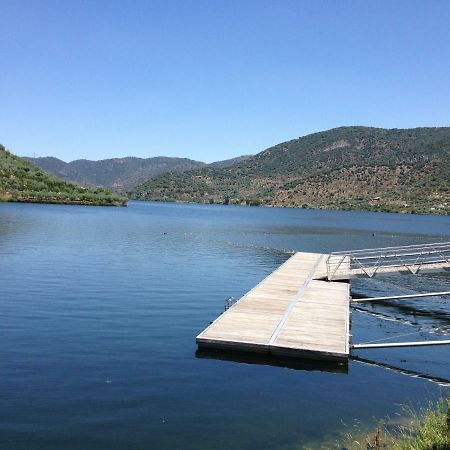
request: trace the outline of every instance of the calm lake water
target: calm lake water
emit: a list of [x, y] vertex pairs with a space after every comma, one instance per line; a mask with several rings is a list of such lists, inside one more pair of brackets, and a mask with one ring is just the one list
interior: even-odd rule
[[[337, 373], [318, 370], [314, 367], [287, 367], [218, 359], [196, 353], [195, 336], [222, 312], [225, 298], [241, 296], [289, 257], [292, 250], [319, 252], [450, 240], [450, 218], [390, 214], [132, 202], [128, 208], [110, 208], [52, 205], [0, 204], [0, 371], [0, 449], [298, 449], [307, 444], [316, 448], [322, 440], [333, 440], [359, 420], [363, 426], [374, 427], [378, 419], [400, 412], [402, 404], [421, 405], [448, 391], [444, 381], [450, 378], [450, 347], [358, 351], [359, 360], [350, 361], [348, 369]], [[448, 298], [429, 298], [361, 307], [353, 312], [354, 343], [390, 338], [401, 340], [437, 339], [450, 334], [450, 303]], [[450, 274], [442, 273], [423, 276], [393, 276], [352, 283], [354, 294], [383, 294], [450, 289]]]

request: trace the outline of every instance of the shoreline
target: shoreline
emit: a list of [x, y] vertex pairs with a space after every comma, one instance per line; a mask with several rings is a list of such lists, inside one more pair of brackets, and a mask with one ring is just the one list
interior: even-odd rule
[[39, 204], [54, 204], [74, 206], [94, 206], [117, 207], [128, 207], [128, 200], [122, 203], [117, 201], [111, 202], [90, 202], [86, 201], [66, 200], [44, 200], [25, 198], [27, 199], [0, 199], [0, 203], [16, 203]]
[[446, 216], [450, 215], [450, 210], [437, 209], [432, 211], [426, 212], [414, 210], [379, 209], [371, 208], [355, 208], [349, 207], [341, 208], [325, 206], [297, 206], [274, 204], [262, 204], [258, 205], [242, 203], [205, 202], [189, 200], [171, 199], [157, 199], [128, 197], [129, 201], [171, 203], [203, 205], [210, 206], [214, 205], [233, 206], [257, 208], [268, 208], [291, 209], [323, 210], [328, 211], [350, 211], [361, 212], [384, 213], [391, 213], [407, 215], [419, 215], [442, 216]]

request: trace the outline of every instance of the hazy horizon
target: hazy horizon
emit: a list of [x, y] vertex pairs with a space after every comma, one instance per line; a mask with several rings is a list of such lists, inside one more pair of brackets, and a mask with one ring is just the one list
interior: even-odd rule
[[[52, 155], [41, 155], [43, 156], [24, 154], [18, 156], [34, 158], [56, 158], [66, 163], [70, 163], [75, 161], [84, 160], [95, 161], [130, 158], [144, 159], [157, 158], [175, 158], [188, 159], [207, 164], [229, 160], [245, 156], [253, 156], [270, 148], [273, 146], [312, 134], [319, 132], [332, 130], [328, 129], [326, 130], [319, 130], [316, 132], [309, 133], [305, 135], [299, 136], [273, 144], [253, 154], [247, 153], [243, 153], [224, 159], [217, 159], [209, 161], [195, 160], [189, 157], [190, 156], [176, 155], [169, 156], [161, 154], [157, 154], [150, 156], [137, 156], [132, 154], [128, 154], [121, 156], [108, 157], [96, 159], [88, 158], [78, 158], [71, 160], [65, 160]], [[348, 125], [348, 127], [382, 128], [383, 127], [372, 127], [368, 125]], [[448, 128], [448, 126], [437, 126], [435, 127], [426, 127], [429, 128]], [[410, 127], [406, 129], [423, 128], [420, 126], [415, 127]], [[384, 129], [389, 129], [393, 130], [401, 128], [383, 128]], [[347, 127], [346, 125], [341, 127]]]
[[[158, 155], [146, 157], [144, 156], [137, 156], [131, 155], [117, 156], [109, 158], [94, 159], [86, 158], [80, 158], [72, 160], [65, 160], [61, 158], [56, 157], [52, 155], [46, 155], [42, 156], [25, 154], [23, 155], [18, 155], [22, 157], [33, 158], [55, 158], [66, 163], [70, 163], [76, 161], [84, 160], [93, 161], [100, 161], [118, 159], [135, 158], [140, 159], [163, 158], [173, 158], [188, 159], [192, 160], [193, 159], [185, 156], [176, 156]], [[223, 161], [225, 160], [216, 160], [208, 162], [197, 160], [192, 161], [202, 162], [206, 164], [210, 164], [216, 162]], [[254, 156], [252, 155], [246, 155], [242, 154], [231, 158], [226, 159], [232, 159], [237, 158], [241, 156]]]

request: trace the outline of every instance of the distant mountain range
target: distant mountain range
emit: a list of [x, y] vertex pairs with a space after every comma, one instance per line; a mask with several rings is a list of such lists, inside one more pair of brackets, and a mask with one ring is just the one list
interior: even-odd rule
[[120, 206], [126, 206], [127, 202], [127, 198], [121, 197], [102, 188], [88, 189], [69, 183], [60, 180], [46, 173], [29, 162], [11, 153], [4, 147], [0, 144], [0, 201], [36, 202], [37, 203], [57, 203], [91, 205]]
[[[74, 183], [86, 187], [102, 187], [120, 193], [128, 190], [159, 175], [169, 172], [178, 173], [208, 166], [204, 163], [186, 158], [164, 157], [141, 158], [133, 157], [116, 158], [94, 161], [82, 159], [67, 163], [57, 158], [51, 157], [41, 157], [35, 158], [23, 157], [28, 161], [39, 167], [43, 170], [65, 181]], [[250, 156], [243, 156], [229, 160], [212, 163], [210, 167], [224, 168], [244, 160]]]
[[[88, 187], [101, 187], [124, 193], [133, 199], [298, 207], [450, 214], [450, 128], [385, 129], [355, 126], [338, 128], [313, 134], [279, 144], [253, 156], [245, 156], [209, 164], [184, 158], [157, 157], [148, 159], [129, 157], [96, 161], [80, 160], [67, 163], [56, 158], [24, 158], [60, 179]], [[27, 169], [17, 159], [17, 176], [14, 167], [1, 170], [4, 200], [14, 192], [21, 198], [26, 198], [30, 192], [64, 192], [83, 188], [55, 186], [58, 181], [30, 165]], [[28, 170], [33, 176], [30, 182], [25, 175]], [[103, 196], [112, 195], [96, 189]], [[37, 183], [37, 176], [44, 184]], [[20, 190], [28, 194], [19, 195]]]
[[131, 198], [170, 201], [188, 201], [206, 203], [227, 203], [274, 206], [303, 207], [450, 214], [450, 128], [385, 129], [355, 126], [338, 128], [313, 134], [282, 143], [228, 167], [208, 166], [180, 173], [170, 172], [147, 181], [128, 192]]

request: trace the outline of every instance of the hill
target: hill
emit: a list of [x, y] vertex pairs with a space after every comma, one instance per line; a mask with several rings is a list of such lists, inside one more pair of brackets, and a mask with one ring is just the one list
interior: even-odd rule
[[102, 187], [117, 192], [123, 192], [149, 179], [167, 172], [179, 172], [204, 167], [204, 163], [184, 158], [159, 157], [149, 158], [125, 157], [94, 161], [82, 159], [67, 163], [54, 157], [45, 157], [33, 158], [25, 157], [24, 159], [34, 164], [43, 170], [65, 181], [75, 183], [87, 187]]
[[54, 203], [115, 206], [126, 206], [127, 199], [111, 193], [103, 189], [88, 189], [56, 179], [24, 159], [12, 154], [2, 146], [0, 144], [0, 201], [11, 201], [45, 203]]
[[132, 198], [154, 200], [173, 200], [209, 203], [228, 203], [275, 206], [323, 208], [449, 214], [450, 205], [450, 128], [384, 129], [355, 126], [338, 128], [313, 134], [279, 144], [243, 161], [226, 168], [205, 167], [199, 170], [182, 173], [169, 173], [150, 180], [129, 192]]

